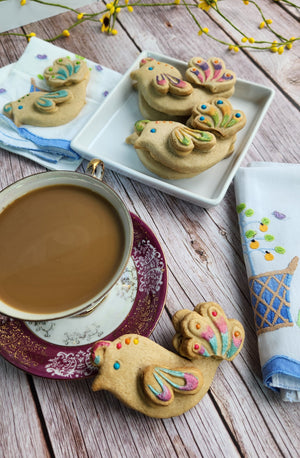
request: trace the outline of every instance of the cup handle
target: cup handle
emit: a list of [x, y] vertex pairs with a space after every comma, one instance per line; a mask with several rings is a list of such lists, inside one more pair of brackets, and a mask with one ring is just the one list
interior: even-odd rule
[[92, 159], [88, 164], [86, 170], [86, 172], [91, 174], [92, 176], [97, 178], [101, 181], [103, 180], [105, 168], [103, 161], [102, 161], [99, 159]]

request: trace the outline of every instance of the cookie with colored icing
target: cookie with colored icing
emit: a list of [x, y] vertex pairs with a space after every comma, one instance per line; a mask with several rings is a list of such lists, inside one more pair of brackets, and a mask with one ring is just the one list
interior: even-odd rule
[[180, 123], [172, 121], [138, 121], [135, 125], [135, 132], [126, 139], [126, 142], [133, 145], [142, 163], [153, 173], [165, 179], [172, 179], [189, 178], [195, 176], [213, 166], [223, 159], [232, 154], [235, 140], [235, 136], [223, 139], [214, 137], [216, 136], [209, 132], [190, 128]]
[[44, 72], [44, 77], [50, 87], [56, 89], [56, 88], [64, 86], [76, 85], [82, 81], [89, 78], [89, 70], [87, 64], [84, 60], [72, 60], [66, 57], [56, 59], [51, 66], [47, 67]]
[[143, 101], [153, 110], [151, 120], [158, 120], [162, 119], [159, 113], [165, 113], [171, 120], [173, 116], [187, 117], [191, 115], [193, 107], [202, 103], [211, 101], [215, 95], [213, 91], [217, 92], [222, 97], [229, 98], [233, 93], [236, 79], [234, 73], [230, 72], [232, 79], [228, 76], [225, 82], [225, 73], [229, 73], [222, 65], [225, 72], [221, 73], [215, 69], [215, 76], [211, 74], [209, 77], [212, 82], [200, 81], [200, 76], [193, 78], [192, 70], [188, 69], [186, 74], [191, 80], [184, 79], [178, 69], [167, 63], [161, 62], [151, 58], [146, 58], [141, 60], [139, 68], [130, 74], [134, 87], [138, 90], [140, 97], [140, 104], [143, 108]]
[[50, 127], [62, 125], [71, 121], [79, 114], [85, 103], [86, 99], [86, 89], [89, 77], [89, 71], [85, 62], [79, 61], [72, 61], [66, 58], [62, 58], [55, 61], [52, 67], [48, 67], [45, 71], [44, 75], [49, 87], [49, 91], [37, 91], [26, 94], [15, 101], [7, 103], [3, 108], [3, 114], [10, 118], [18, 127], [23, 124], [44, 127]]
[[243, 326], [236, 320], [228, 319], [222, 308], [213, 302], [196, 305], [194, 311], [186, 310], [180, 310], [173, 316], [173, 323], [176, 333], [173, 340], [176, 353], [168, 350], [154, 342], [150, 339], [136, 334], [129, 334], [121, 336], [113, 341], [99, 341], [94, 345], [91, 357], [92, 363], [100, 369], [92, 384], [93, 391], [108, 390], [129, 407], [151, 417], [160, 418], [167, 418], [180, 415], [195, 406], [207, 392], [218, 367], [222, 360], [231, 361], [241, 351], [245, 336]]
[[246, 125], [246, 117], [242, 110], [234, 110], [229, 100], [218, 97], [213, 99], [211, 103], [203, 103], [193, 108], [192, 114], [187, 123], [190, 126], [196, 129], [207, 130], [213, 133], [217, 136], [225, 138], [234, 135]]
[[214, 94], [218, 93], [221, 97], [222, 93], [233, 90], [236, 82], [236, 76], [234, 72], [227, 69], [224, 61], [217, 57], [210, 57], [207, 61], [201, 57], [193, 57], [188, 63], [188, 68], [185, 73], [185, 78], [195, 86], [205, 88]]

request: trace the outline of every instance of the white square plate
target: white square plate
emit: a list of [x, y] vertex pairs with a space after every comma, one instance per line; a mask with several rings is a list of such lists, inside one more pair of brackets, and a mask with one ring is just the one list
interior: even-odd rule
[[247, 120], [246, 126], [238, 133], [234, 153], [229, 157], [196, 177], [178, 180], [166, 180], [158, 177], [146, 169], [137, 156], [133, 146], [126, 144], [125, 140], [134, 130], [134, 125], [137, 120], [143, 119], [138, 106], [138, 94], [132, 87], [131, 72], [138, 67], [141, 59], [147, 57], [152, 57], [157, 60], [169, 63], [176, 66], [183, 74], [186, 68], [186, 63], [160, 54], [143, 51], [122, 78], [115, 88], [85, 126], [72, 141], [71, 147], [86, 159], [99, 158], [104, 162], [105, 166], [148, 185], [177, 197], [207, 208], [219, 204], [223, 198], [261, 123], [274, 95], [274, 91], [269, 88], [243, 80], [237, 80], [234, 94], [230, 99], [234, 108], [242, 110], [246, 114]]

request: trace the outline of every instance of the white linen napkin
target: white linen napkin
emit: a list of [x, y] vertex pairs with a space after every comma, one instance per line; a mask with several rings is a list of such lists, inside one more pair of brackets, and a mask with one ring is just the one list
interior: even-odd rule
[[280, 392], [282, 399], [291, 402], [300, 401], [300, 232], [300, 164], [268, 163], [250, 163], [250, 167], [240, 168], [234, 181], [242, 244], [250, 291], [251, 300], [258, 339], [258, 344], [263, 382], [267, 387]]
[[54, 60], [60, 57], [70, 56], [71, 59], [83, 59], [82, 57], [37, 38], [32, 37], [23, 54], [17, 62], [0, 69], [0, 147], [7, 150], [27, 157], [50, 169], [67, 169], [76, 170], [82, 161], [79, 155], [70, 146], [71, 141], [86, 123], [105, 99], [108, 94], [119, 81], [121, 77], [119, 73], [93, 62], [86, 60], [90, 71], [90, 77], [87, 88], [86, 103], [77, 117], [67, 124], [56, 127], [37, 127], [28, 125], [17, 128], [13, 122], [2, 114], [3, 106], [8, 102], [15, 101], [20, 97], [39, 88], [45, 90], [49, 89], [42, 76], [45, 69], [52, 64]]

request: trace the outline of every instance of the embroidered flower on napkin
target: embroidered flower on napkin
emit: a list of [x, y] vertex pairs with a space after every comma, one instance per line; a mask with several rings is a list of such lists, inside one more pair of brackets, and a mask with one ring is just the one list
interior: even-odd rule
[[300, 401], [300, 239], [299, 235], [300, 219], [300, 164], [254, 163], [249, 167], [239, 169], [235, 179], [235, 190], [244, 258], [247, 271], [251, 302], [258, 339], [258, 345], [264, 385], [275, 390], [279, 390], [284, 400]]

